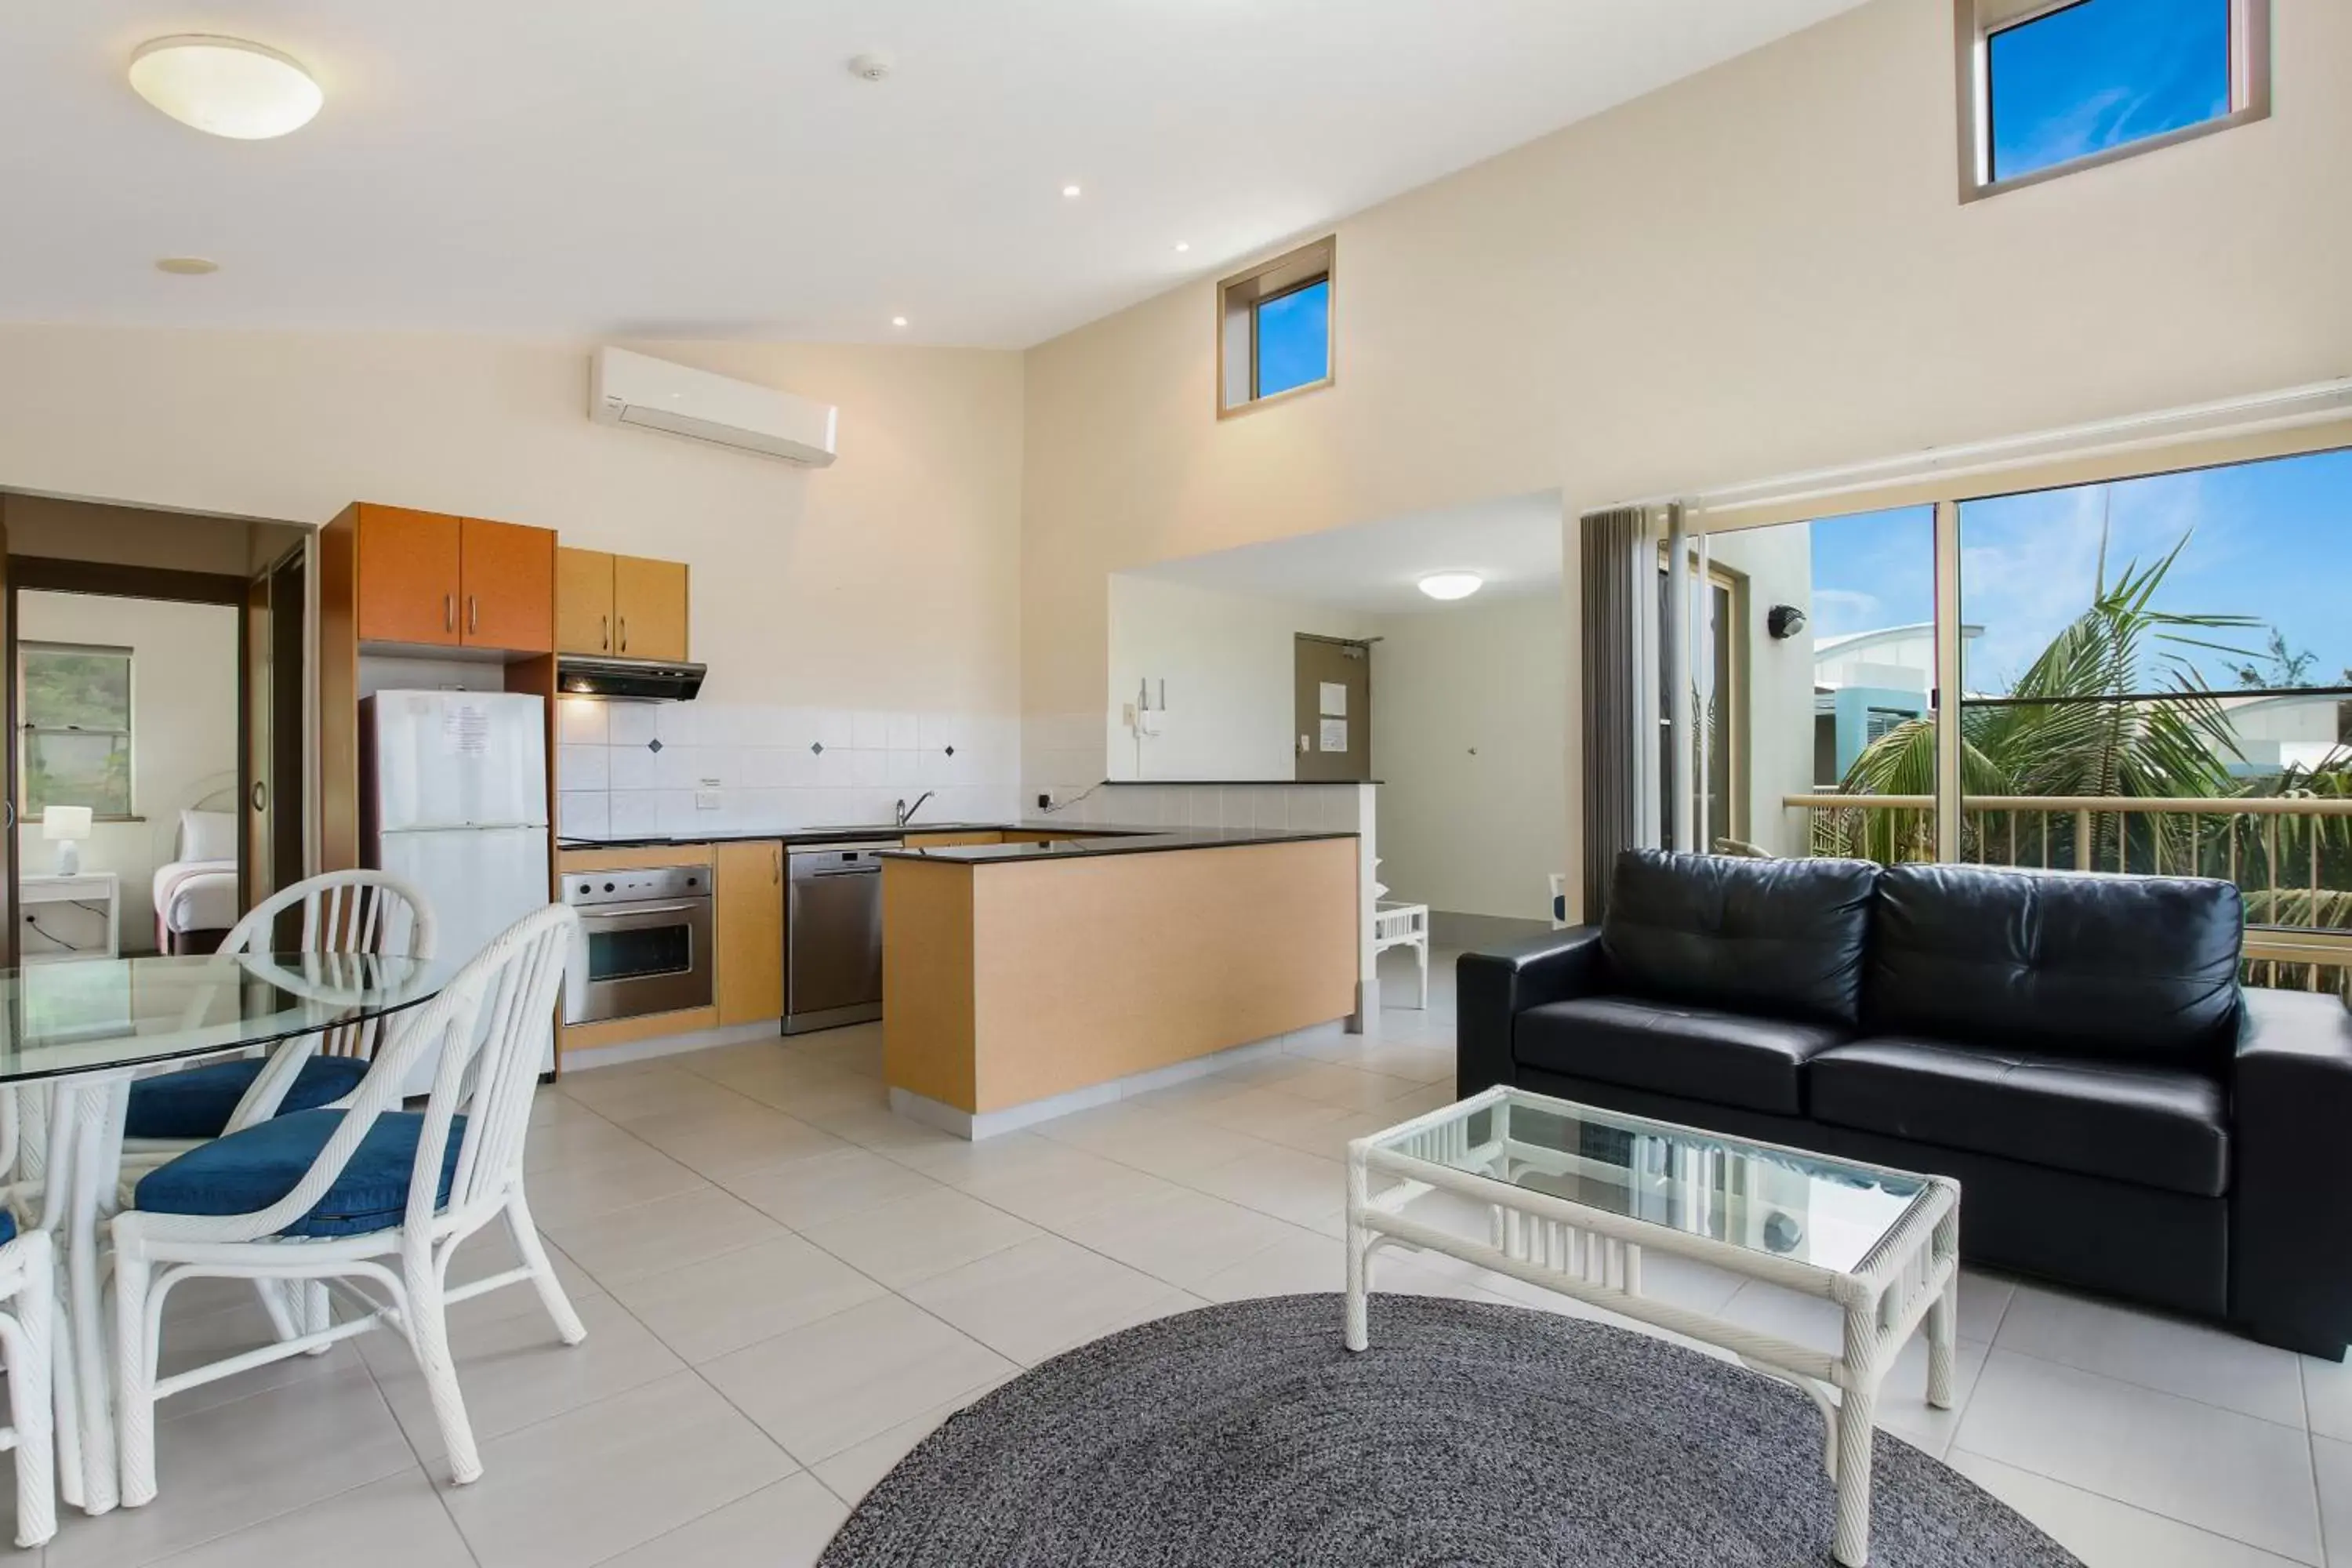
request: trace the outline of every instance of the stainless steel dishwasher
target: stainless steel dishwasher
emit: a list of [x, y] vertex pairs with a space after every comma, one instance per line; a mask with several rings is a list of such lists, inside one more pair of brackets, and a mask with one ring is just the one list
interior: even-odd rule
[[784, 1032], [789, 1035], [871, 1020], [881, 1016], [883, 953], [881, 849], [898, 847], [894, 840], [789, 847], [788, 858], [785, 956], [787, 990]]

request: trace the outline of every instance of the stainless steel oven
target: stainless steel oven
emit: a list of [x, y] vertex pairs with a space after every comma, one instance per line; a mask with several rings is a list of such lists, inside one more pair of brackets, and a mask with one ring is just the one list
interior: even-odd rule
[[566, 873], [562, 897], [582, 918], [566, 979], [565, 1023], [581, 1024], [709, 1006], [713, 999], [711, 870], [704, 865]]

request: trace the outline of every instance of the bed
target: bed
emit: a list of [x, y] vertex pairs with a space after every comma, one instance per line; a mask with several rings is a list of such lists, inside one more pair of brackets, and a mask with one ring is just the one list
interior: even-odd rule
[[173, 859], [155, 870], [152, 886], [157, 952], [173, 954], [197, 954], [214, 952], [241, 913], [237, 858], [238, 820], [234, 812], [185, 810], [182, 813]]

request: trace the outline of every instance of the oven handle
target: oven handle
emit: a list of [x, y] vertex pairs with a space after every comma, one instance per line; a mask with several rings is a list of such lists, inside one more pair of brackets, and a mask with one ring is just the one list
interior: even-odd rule
[[707, 903], [693, 904], [681, 903], [671, 905], [651, 906], [630, 905], [617, 908], [608, 907], [603, 909], [592, 908], [582, 910], [579, 914], [583, 923], [599, 920], [614, 920], [669, 913], [690, 913], [708, 907]]

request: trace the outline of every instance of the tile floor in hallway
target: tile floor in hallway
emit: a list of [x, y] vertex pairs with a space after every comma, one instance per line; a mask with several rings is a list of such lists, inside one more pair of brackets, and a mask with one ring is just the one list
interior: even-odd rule
[[[488, 1476], [470, 1489], [446, 1486], [429, 1407], [402, 1344], [385, 1333], [202, 1390], [165, 1405], [157, 1503], [96, 1521], [68, 1511], [45, 1561], [56, 1568], [190, 1567], [330, 1558], [340, 1568], [787, 1565], [812, 1562], [849, 1506], [939, 1421], [1025, 1366], [1118, 1328], [1214, 1300], [1340, 1287], [1340, 1152], [1347, 1140], [1451, 1098], [1451, 955], [1442, 957], [1431, 1012], [1389, 1009], [1376, 1037], [1319, 1030], [1208, 1078], [974, 1147], [893, 1117], [882, 1106], [878, 1029], [865, 1027], [572, 1075], [540, 1098], [530, 1155], [535, 1208], [591, 1336], [579, 1349], [561, 1348], [527, 1291], [505, 1291], [458, 1309], [454, 1335]], [[1972, 1276], [1963, 1286], [1959, 1408], [1930, 1412], [1916, 1349], [1885, 1397], [1884, 1423], [2022, 1510], [2095, 1568], [2238, 1568], [2294, 1563], [2352, 1568], [2352, 1371], [2033, 1285]], [[182, 1290], [166, 1337], [166, 1368], [259, 1341], [267, 1323], [239, 1287], [207, 1281]], [[1738, 1319], [1834, 1336], [1814, 1303], [1660, 1258], [1649, 1288]], [[1562, 1305], [1512, 1280], [1392, 1257], [1378, 1265], [1381, 1288]], [[504, 1243], [482, 1241], [460, 1272], [501, 1267]]]

